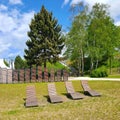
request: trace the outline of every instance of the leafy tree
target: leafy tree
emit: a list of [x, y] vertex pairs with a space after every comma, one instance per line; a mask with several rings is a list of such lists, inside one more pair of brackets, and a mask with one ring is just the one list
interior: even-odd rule
[[25, 49], [25, 54], [24, 56], [27, 61], [28, 64], [31, 65], [35, 64], [38, 65], [44, 64], [44, 67], [46, 67], [46, 62], [49, 61], [51, 63], [55, 63], [58, 59], [62, 49], [64, 45], [64, 39], [61, 33], [61, 26], [59, 25], [57, 20], [53, 17], [52, 13], [47, 11], [43, 5], [39, 13], [35, 14], [33, 19], [32, 20], [30, 26], [29, 24], [30, 30], [28, 33], [29, 38], [30, 38], [26, 43], [26, 44], [28, 48], [29, 49]]
[[84, 60], [86, 49], [86, 43], [87, 33], [86, 29], [88, 22], [88, 6], [83, 4], [83, 2], [81, 2], [77, 5], [73, 6], [71, 10], [75, 13], [74, 16], [72, 23], [72, 25], [69, 32], [67, 36], [66, 44], [67, 50], [65, 54], [71, 59], [72, 63], [74, 63], [78, 71], [78, 75], [81, 70], [81, 75], [83, 75], [84, 69]]
[[119, 54], [120, 52], [120, 26], [116, 26], [116, 32], [115, 30], [116, 35], [115, 33], [116, 42], [115, 47], [116, 45], [116, 50], [117, 50]]
[[120, 73], [120, 51], [117, 51], [114, 55], [114, 62], [113, 60], [114, 64], [112, 65], [115, 65], [111, 67], [116, 67], [118, 69], [118, 73]]
[[[91, 11], [88, 11], [88, 7], [87, 5], [85, 6], [82, 2], [78, 5], [74, 5], [72, 8], [73, 14], [74, 12], [73, 18], [72, 25], [68, 34], [67, 35], [66, 45], [67, 49], [66, 54], [71, 60], [74, 65], [77, 69], [83, 73], [85, 66], [85, 61], [83, 60], [88, 60], [88, 62], [90, 58], [91, 66], [91, 70], [98, 68], [100, 66], [105, 65], [105, 61], [110, 60], [110, 68], [111, 70], [112, 63], [112, 59], [116, 50], [116, 48], [119, 49], [120, 44], [120, 39], [119, 31], [120, 29], [114, 25], [114, 22], [112, 18], [111, 18], [108, 10], [109, 6], [106, 4], [101, 4], [97, 3], [93, 6]], [[84, 58], [87, 57], [87, 59]]]
[[91, 13], [90, 12], [91, 21], [88, 27], [88, 49], [89, 53], [88, 53], [91, 59], [91, 69], [95, 68], [93, 67], [97, 68], [99, 63], [103, 58], [104, 56], [108, 56], [108, 58], [110, 58], [115, 49], [116, 39], [115, 37], [116, 33], [116, 29], [114, 23], [114, 22], [110, 16], [108, 10], [108, 6], [106, 4], [102, 4], [96, 3], [93, 7]]

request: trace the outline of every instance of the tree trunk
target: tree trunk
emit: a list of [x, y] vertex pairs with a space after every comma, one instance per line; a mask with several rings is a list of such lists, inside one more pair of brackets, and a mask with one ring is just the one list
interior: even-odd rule
[[44, 61], [44, 68], [46, 68], [46, 58]]
[[94, 64], [92, 58], [91, 61], [90, 74], [92, 72]]
[[78, 76], [80, 76], [81, 64], [80, 57], [78, 60]]
[[46, 68], [46, 49], [44, 49], [45, 56], [44, 57], [44, 68]]
[[98, 67], [98, 62], [99, 62], [97, 58], [96, 63], [96, 70]]
[[110, 62], [109, 60], [110, 64], [110, 74], [112, 74], [112, 57], [110, 55]]
[[81, 57], [82, 55], [81, 60], [81, 76], [85, 75], [84, 74], [84, 54], [81, 48]]

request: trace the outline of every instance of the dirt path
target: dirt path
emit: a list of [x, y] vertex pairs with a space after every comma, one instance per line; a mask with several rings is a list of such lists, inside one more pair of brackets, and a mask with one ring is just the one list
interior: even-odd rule
[[84, 77], [69, 77], [68, 80], [102, 80], [106, 81], [104, 80], [116, 81], [120, 81], [120, 78], [96, 78]]

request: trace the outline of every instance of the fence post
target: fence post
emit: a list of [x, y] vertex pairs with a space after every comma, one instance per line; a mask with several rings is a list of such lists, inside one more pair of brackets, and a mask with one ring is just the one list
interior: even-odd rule
[[62, 79], [61, 74], [61, 70], [57, 70], [57, 81], [61, 81]]
[[0, 68], [0, 83], [2, 83], [2, 68]]
[[69, 76], [67, 71], [65, 70], [63, 70], [63, 81], [68, 81], [68, 76]]
[[10, 69], [7, 69], [7, 83], [12, 83], [12, 71], [14, 70]]
[[55, 71], [52, 69], [51, 68], [50, 75], [50, 82], [54, 82], [55, 80]]
[[44, 82], [48, 82], [48, 72], [47, 68], [44, 68]]
[[6, 68], [2, 68], [2, 82], [5, 83], [7, 82], [7, 69]]
[[42, 76], [42, 67], [38, 66], [38, 81], [42, 82], [43, 77]]

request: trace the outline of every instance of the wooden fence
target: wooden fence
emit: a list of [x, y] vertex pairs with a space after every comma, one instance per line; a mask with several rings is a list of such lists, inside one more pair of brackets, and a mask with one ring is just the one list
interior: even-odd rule
[[42, 68], [40, 67], [36, 67], [38, 68], [30, 68], [15, 70], [3, 68], [0, 68], [0, 83], [22, 83], [37, 82], [52, 82], [63, 81], [67, 81], [68, 79], [68, 75], [69, 75], [67, 71], [65, 70], [58, 70], [56, 71], [52, 69], [49, 71], [46, 69], [42, 70]]

